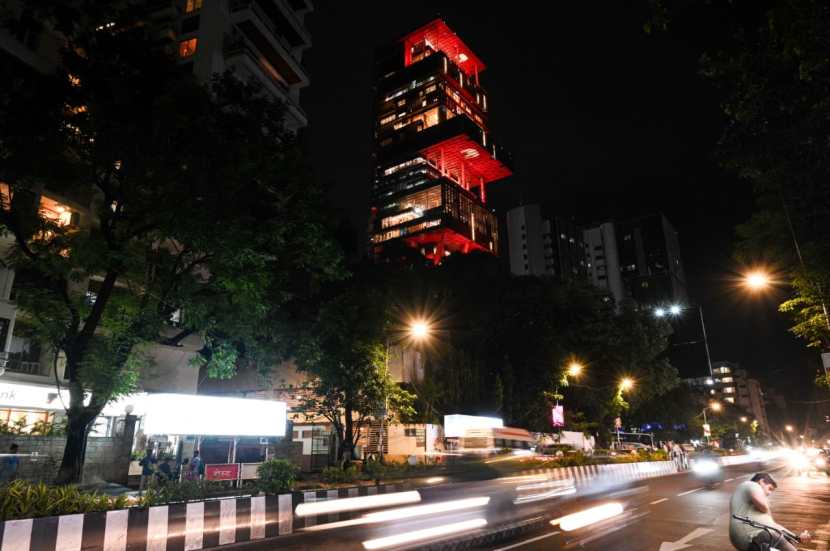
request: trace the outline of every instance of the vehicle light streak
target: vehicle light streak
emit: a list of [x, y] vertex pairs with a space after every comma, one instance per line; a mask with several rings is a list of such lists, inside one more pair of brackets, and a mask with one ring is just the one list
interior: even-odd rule
[[364, 517], [369, 522], [380, 522], [392, 520], [397, 520], [470, 508], [486, 506], [490, 502], [490, 497], [476, 497], [439, 503], [416, 506], [376, 512], [366, 514]]
[[551, 521], [551, 525], [559, 525], [563, 531], [572, 531], [613, 517], [623, 513], [623, 506], [619, 503], [609, 503], [564, 516]]
[[522, 495], [513, 500], [513, 504], [517, 504], [529, 503], [562, 496], [576, 494], [576, 488], [572, 484], [568, 484], [567, 481], [550, 481], [518, 486], [516, 489], [517, 492], [537, 491], [528, 495]]
[[404, 533], [362, 542], [363, 547], [368, 550], [381, 549], [395, 546], [434, 538], [480, 528], [486, 525], [487, 521], [483, 518], [477, 518], [468, 520]]
[[445, 477], [438, 476], [436, 477], [431, 477], [426, 479], [425, 482], [428, 484], [435, 484], [440, 483], [445, 481]]
[[299, 504], [296, 509], [295, 514], [299, 517], [337, 513], [345, 511], [351, 511], [419, 502], [421, 497], [418, 491], [411, 491], [369, 496], [365, 496]]

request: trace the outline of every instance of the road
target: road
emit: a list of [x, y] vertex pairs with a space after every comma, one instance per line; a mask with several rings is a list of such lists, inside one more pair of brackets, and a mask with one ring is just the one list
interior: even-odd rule
[[[590, 550], [641, 551], [660, 551], [664, 543], [679, 542], [676, 546], [664, 545], [662, 551], [677, 549], [708, 551], [732, 549], [728, 539], [729, 499], [737, 484], [751, 477], [753, 465], [726, 468], [725, 481], [711, 488], [704, 487], [690, 474], [682, 474], [649, 480], [641, 486], [646, 491], [630, 496], [622, 496], [629, 519], [616, 519], [604, 527], [594, 526], [569, 533], [557, 529], [553, 526], [490, 546], [476, 548], [503, 551], [513, 550], [522, 551], [580, 548]], [[830, 480], [824, 475], [790, 476], [787, 468], [773, 472], [780, 487], [770, 496], [775, 521], [797, 532], [808, 528], [816, 537], [811, 543], [801, 545], [801, 549], [827, 549], [830, 536]], [[680, 542], [686, 543], [689, 547], [682, 547]]]
[[[450, 501], [486, 496], [491, 497], [487, 509], [455, 511], [416, 519], [411, 518], [383, 523], [322, 527], [273, 540], [241, 545], [246, 551], [319, 549], [324, 550], [364, 550], [364, 543], [435, 527], [486, 521], [486, 527], [469, 529], [451, 541], [459, 543], [473, 535], [492, 534], [503, 526], [524, 528], [509, 537], [501, 537], [489, 544], [463, 547], [491, 551], [522, 551], [568, 549], [631, 551], [732, 550], [728, 540], [728, 505], [730, 496], [737, 484], [747, 479], [760, 467], [754, 464], [724, 468], [724, 481], [706, 488], [690, 473], [677, 474], [609, 488], [599, 488], [594, 495], [571, 498], [554, 498], [518, 506], [498, 496], [515, 496], [514, 485], [505, 493], [505, 480], [460, 484], [448, 484], [422, 491], [423, 504], [438, 504]], [[830, 537], [830, 479], [823, 475], [791, 476], [784, 467], [772, 471], [780, 485], [771, 498], [775, 520], [797, 532], [807, 528], [816, 536], [812, 542], [802, 545], [800, 549], [827, 550]], [[549, 522], [563, 515], [610, 502], [624, 505], [624, 513], [605, 522], [568, 532]], [[388, 549], [425, 549], [427, 545], [422, 541]]]

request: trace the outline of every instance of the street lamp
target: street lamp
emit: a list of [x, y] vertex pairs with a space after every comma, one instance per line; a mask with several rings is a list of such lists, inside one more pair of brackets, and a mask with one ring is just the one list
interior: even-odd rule
[[788, 424], [788, 425], [785, 426], [785, 431], [789, 432], [793, 432], [794, 429], [793, 426]]
[[762, 270], [755, 270], [744, 275], [744, 285], [749, 289], [753, 291], [761, 291], [767, 289], [771, 284], [771, 279], [768, 273]]
[[[411, 340], [418, 342], [422, 342], [431, 336], [432, 328], [428, 320], [416, 318], [410, 321], [407, 332]], [[385, 418], [387, 414], [388, 406], [388, 398], [384, 392], [384, 407], [380, 421], [380, 431], [378, 437], [379, 446], [378, 450], [381, 463], [384, 459], [383, 444]], [[389, 365], [389, 357], [391, 349], [391, 345], [389, 337], [387, 336], [386, 342], [385, 371], [384, 377], [388, 375]]]
[[583, 372], [583, 367], [580, 363], [576, 362], [572, 362], [568, 367], [567, 371], [567, 375], [573, 377], [577, 377]]
[[412, 338], [417, 341], [421, 341], [425, 339], [430, 335], [431, 331], [431, 326], [427, 321], [423, 320], [413, 320], [410, 324], [409, 333]]
[[624, 377], [619, 384], [619, 389], [620, 393], [630, 390], [634, 385], [634, 380], [628, 377]]
[[[698, 305], [697, 308], [701, 325], [704, 344], [705, 348], [707, 363], [709, 370], [710, 376], [713, 376], [713, 371], [707, 333], [704, 318], [702, 305]], [[678, 304], [673, 304], [667, 308], [658, 307], [654, 309], [654, 315], [659, 318], [661, 318], [667, 315], [676, 316], [680, 315], [683, 310], [689, 310], [694, 308], [689, 306], [685, 307]]]
[[746, 416], [742, 416], [741, 415], [740, 420], [742, 423], [746, 423], [748, 422], [748, 418]]
[[[722, 410], [722, 405], [718, 402], [711, 402], [709, 405], [703, 408], [702, 413], [704, 425], [708, 425], [708, 421], [706, 415], [706, 411], [709, 410], [714, 412], [718, 412]], [[709, 438], [711, 437], [706, 437]]]

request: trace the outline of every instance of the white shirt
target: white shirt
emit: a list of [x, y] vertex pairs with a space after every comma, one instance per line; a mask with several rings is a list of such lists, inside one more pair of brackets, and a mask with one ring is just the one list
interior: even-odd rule
[[776, 526], [770, 513], [762, 513], [756, 509], [752, 501], [752, 496], [769, 507], [765, 493], [758, 483], [750, 481], [745, 481], [738, 485], [730, 500], [730, 526], [729, 530], [730, 540], [733, 546], [740, 551], [746, 551], [753, 538], [760, 530], [733, 518], [732, 515], [738, 515], [766, 525]]

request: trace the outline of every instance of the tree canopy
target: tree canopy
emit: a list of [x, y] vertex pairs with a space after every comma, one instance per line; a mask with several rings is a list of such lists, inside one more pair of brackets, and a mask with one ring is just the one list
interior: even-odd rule
[[[243, 82], [231, 74], [217, 75], [211, 83], [199, 83], [175, 61], [173, 44], [164, 45], [131, 6], [101, 14], [56, 10], [49, 21], [63, 30], [67, 43], [54, 74], [38, 75], [24, 67], [6, 66], [0, 105], [0, 180], [4, 183], [0, 221], [16, 243], [5, 261], [17, 271], [16, 290], [22, 321], [31, 326], [33, 335], [66, 357], [66, 377], [70, 393], [68, 441], [59, 477], [64, 481], [79, 479], [88, 427], [107, 402], [134, 389], [149, 346], [176, 346], [190, 334], [202, 335], [204, 344], [197, 361], [213, 377], [229, 377], [242, 361], [268, 366], [287, 351], [287, 302], [315, 287], [317, 282], [342, 275], [339, 249], [329, 237], [321, 191], [311, 182], [297, 140], [283, 128], [283, 108], [252, 82]], [[42, 205], [46, 195], [80, 214], [80, 221], [50, 217]]]

